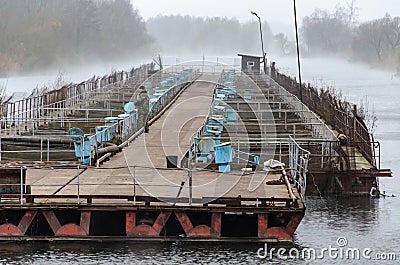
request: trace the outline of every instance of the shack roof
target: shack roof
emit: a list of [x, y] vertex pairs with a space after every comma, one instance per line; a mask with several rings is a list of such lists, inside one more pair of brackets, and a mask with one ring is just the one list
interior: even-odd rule
[[258, 58], [262, 58], [262, 56], [249, 55], [243, 54], [239, 54], [237, 55], [243, 57]]

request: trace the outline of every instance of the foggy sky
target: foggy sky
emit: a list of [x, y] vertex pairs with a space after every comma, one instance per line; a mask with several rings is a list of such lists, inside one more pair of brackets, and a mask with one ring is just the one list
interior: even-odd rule
[[[131, 0], [134, 6], [145, 19], [156, 16], [159, 14], [166, 15], [174, 15], [178, 14], [196, 16], [204, 16], [235, 17], [242, 21], [249, 21], [257, 18], [250, 14], [250, 10], [257, 12], [263, 20], [267, 20], [270, 24], [274, 32], [282, 31], [287, 34], [291, 33], [293, 22], [293, 0]], [[399, 0], [357, 0], [355, 5], [359, 8], [358, 13], [360, 22], [382, 17], [387, 12], [393, 16], [400, 16], [400, 4]], [[301, 23], [302, 17], [309, 15], [313, 12], [315, 8], [327, 9], [333, 11], [338, 2], [345, 6], [350, 0], [296, 0], [298, 10], [299, 22]]]

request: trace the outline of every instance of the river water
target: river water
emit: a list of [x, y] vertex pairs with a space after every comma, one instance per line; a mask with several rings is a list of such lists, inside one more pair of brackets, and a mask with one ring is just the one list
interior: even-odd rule
[[[293, 246], [285, 246], [286, 252], [280, 255], [270, 247], [278, 248], [282, 246], [268, 246], [273, 255], [272, 259], [258, 257], [257, 251], [265, 246], [261, 244], [191, 244], [187, 243], [161, 244], [145, 244], [123, 243], [118, 244], [80, 243], [70, 243], [66, 244], [52, 243], [0, 244], [0, 263], [9, 264], [173, 264], [313, 264], [398, 264], [400, 259], [400, 201], [398, 197], [387, 197], [378, 199], [364, 198], [347, 198], [323, 197], [307, 197], [307, 208], [305, 217], [296, 232]], [[369, 102], [369, 108], [378, 118], [375, 137], [382, 145], [382, 168], [392, 168], [394, 178], [380, 180], [381, 189], [390, 195], [395, 194], [400, 195], [400, 182], [397, 177], [400, 171], [400, 79], [391, 73], [374, 69], [361, 65], [334, 59], [304, 59], [302, 63], [303, 79], [318, 85], [328, 85], [340, 88], [344, 97], [348, 100], [358, 104], [361, 100]], [[335, 252], [330, 256], [326, 251], [321, 259], [294, 258], [285, 259], [289, 252], [296, 257], [296, 250], [313, 249], [319, 254], [322, 249], [330, 247], [341, 250], [356, 249], [362, 254], [359, 260], [356, 255], [346, 255], [335, 257]], [[276, 60], [279, 68], [284, 72], [296, 75], [295, 58], [281, 58]], [[397, 261], [383, 260], [367, 260], [367, 256], [373, 258], [388, 258], [392, 253], [396, 254]]]

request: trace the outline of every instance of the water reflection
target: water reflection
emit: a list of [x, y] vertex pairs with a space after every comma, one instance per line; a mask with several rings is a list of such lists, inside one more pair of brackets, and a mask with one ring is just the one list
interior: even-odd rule
[[0, 262], [8, 264], [19, 264], [23, 263], [36, 264], [63, 264], [67, 262], [70, 264], [179, 264], [220, 264], [228, 262], [231, 264], [254, 264], [263, 263], [263, 261], [257, 258], [256, 251], [262, 245], [258, 244], [234, 244], [230, 245], [224, 244], [186, 244], [182, 243], [166, 244], [141, 244], [134, 243], [130, 244], [126, 243], [117, 244], [97, 243], [65, 243], [61, 244], [57, 243], [24, 243], [22, 244], [6, 244], [2, 245]]
[[[242, 244], [198, 244], [179, 242], [170, 244], [154, 243], [130, 243], [126, 242], [114, 243], [46, 243], [31, 242], [18, 244], [3, 244], [0, 248], [0, 263], [13, 264], [27, 263], [32, 264], [96, 264], [266, 264], [267, 260], [260, 259], [257, 255], [257, 250], [265, 245], [256, 243]], [[339, 236], [345, 236], [349, 242], [349, 246], [362, 248], [370, 247], [389, 250], [393, 245], [389, 243], [376, 244], [374, 240], [382, 240], [383, 229], [379, 229], [381, 223], [386, 218], [379, 216], [389, 201], [384, 199], [356, 198], [342, 198], [330, 197], [322, 199], [318, 197], [307, 197], [307, 213], [296, 234], [294, 245], [269, 245], [269, 249], [273, 247], [277, 248], [284, 247], [288, 252], [293, 246], [300, 251], [305, 248], [314, 248], [319, 250], [330, 245], [336, 246], [336, 241]], [[323, 260], [313, 261], [306, 260], [285, 260], [285, 264], [312, 264], [325, 262]], [[282, 260], [274, 253], [273, 259], [267, 264], [282, 264]], [[341, 264], [342, 260], [329, 260], [329, 264]], [[362, 263], [352, 262], [357, 265]], [[377, 234], [373, 231], [378, 229]], [[389, 214], [383, 211], [384, 215]]]

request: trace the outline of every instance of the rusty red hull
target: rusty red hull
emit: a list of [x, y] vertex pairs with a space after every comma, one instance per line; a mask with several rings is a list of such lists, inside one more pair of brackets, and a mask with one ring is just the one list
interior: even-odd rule
[[98, 207], [68, 207], [55, 205], [51, 207], [42, 206], [38, 207], [11, 207], [1, 210], [0, 219], [0, 241], [43, 240], [95, 240], [119, 241], [123, 240], [136, 241], [197, 241], [258, 242], [291, 242], [294, 234], [304, 215], [304, 209], [279, 209], [255, 207], [220, 207], [216, 208], [204, 207], [195, 208], [185, 207]]

